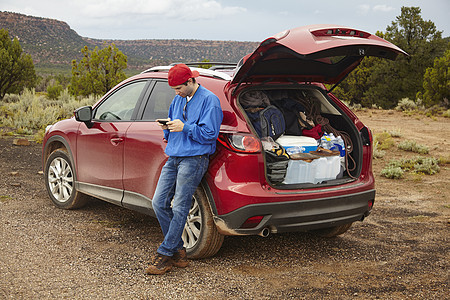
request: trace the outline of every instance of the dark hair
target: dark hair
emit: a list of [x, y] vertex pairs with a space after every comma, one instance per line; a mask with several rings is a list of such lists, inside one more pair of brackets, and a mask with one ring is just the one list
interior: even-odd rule
[[192, 81], [195, 85], [196, 81], [196, 80], [193, 76], [192, 78], [189, 78], [185, 83], [184, 81], [183, 85], [187, 86], [189, 79], [192, 79]]

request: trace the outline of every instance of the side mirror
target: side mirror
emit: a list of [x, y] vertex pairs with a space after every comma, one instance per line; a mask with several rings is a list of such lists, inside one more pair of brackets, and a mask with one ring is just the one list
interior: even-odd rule
[[89, 123], [92, 121], [92, 107], [90, 106], [86, 106], [78, 108], [74, 111], [75, 119], [80, 122]]

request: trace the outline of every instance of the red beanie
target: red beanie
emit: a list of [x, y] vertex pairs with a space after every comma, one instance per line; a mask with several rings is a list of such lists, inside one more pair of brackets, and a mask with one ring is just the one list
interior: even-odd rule
[[168, 82], [169, 86], [176, 86], [184, 83], [190, 78], [194, 78], [199, 76], [199, 72], [197, 71], [191, 71], [189, 67], [187, 65], [183, 64], [177, 64], [170, 69], [168, 75]]

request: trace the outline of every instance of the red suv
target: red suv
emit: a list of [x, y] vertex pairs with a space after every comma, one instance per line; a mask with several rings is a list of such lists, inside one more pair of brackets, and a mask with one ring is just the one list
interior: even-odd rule
[[[406, 53], [394, 45], [374, 35], [358, 30], [332, 25], [314, 25], [285, 31], [263, 41], [254, 52], [246, 56], [236, 65], [211, 63], [210, 69], [194, 68], [201, 73], [197, 81], [219, 97], [224, 114], [215, 154], [211, 156], [209, 168], [195, 194], [183, 235], [188, 254], [192, 258], [211, 257], [220, 249], [225, 235], [267, 235], [281, 232], [314, 231], [324, 236], [333, 236], [345, 233], [354, 221], [361, 221], [370, 214], [375, 198], [374, 179], [371, 166], [372, 138], [370, 131], [355, 115], [324, 86], [337, 84], [367, 56], [395, 59], [397, 55]], [[152, 199], [161, 169], [167, 159], [162, 131], [155, 120], [167, 117], [169, 106], [175, 94], [166, 82], [170, 66], [152, 68], [117, 85], [92, 107], [83, 107], [75, 111], [74, 118], [60, 121], [47, 128], [43, 144], [43, 164], [46, 188], [53, 203], [60, 208], [71, 209], [82, 207], [91, 196], [153, 216]], [[261, 134], [260, 114], [266, 106], [277, 107], [285, 120], [269, 121], [269, 130], [281, 130], [281, 137]], [[342, 142], [339, 151], [317, 148], [330, 142], [331, 133]]]

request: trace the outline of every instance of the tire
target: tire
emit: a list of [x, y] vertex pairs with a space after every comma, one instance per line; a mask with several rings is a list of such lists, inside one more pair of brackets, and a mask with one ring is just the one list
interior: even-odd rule
[[90, 197], [77, 191], [75, 185], [75, 175], [73, 166], [68, 154], [64, 149], [57, 149], [50, 154], [45, 164], [44, 177], [47, 191], [52, 201], [58, 208], [67, 209], [74, 209], [79, 208], [85, 205]]
[[320, 229], [312, 231], [314, 233], [322, 237], [330, 238], [333, 237], [340, 235], [344, 233], [351, 227], [352, 223], [349, 223], [333, 227]]
[[182, 236], [188, 257], [192, 259], [197, 259], [209, 257], [215, 255], [219, 250], [223, 244], [224, 236], [219, 233], [214, 223], [213, 218], [207, 197], [202, 187], [200, 185], [194, 194], [192, 204]]

